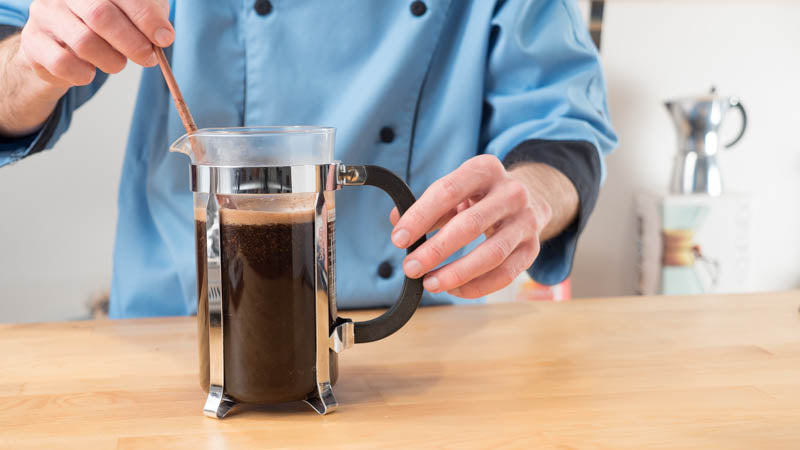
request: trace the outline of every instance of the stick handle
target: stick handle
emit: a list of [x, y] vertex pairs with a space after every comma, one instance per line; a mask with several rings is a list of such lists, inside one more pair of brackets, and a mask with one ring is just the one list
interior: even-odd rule
[[167, 59], [162, 48], [154, 45], [154, 51], [166, 83], [175, 103], [178, 113], [187, 133], [191, 133], [197, 131], [197, 127], [192, 117], [180, 90], [175, 79]]

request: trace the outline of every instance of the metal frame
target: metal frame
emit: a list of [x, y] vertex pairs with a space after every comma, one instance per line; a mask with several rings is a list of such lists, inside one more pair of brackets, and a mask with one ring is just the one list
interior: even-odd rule
[[217, 172], [211, 172], [210, 187], [206, 212], [206, 239], [207, 271], [206, 275], [207, 285], [208, 312], [209, 366], [209, 394], [204, 409], [204, 414], [211, 417], [221, 418], [225, 416], [234, 405], [233, 401], [226, 397], [224, 390], [224, 353], [223, 330], [223, 294], [221, 264], [220, 220], [218, 199], [215, 191]]
[[[330, 250], [329, 236], [333, 236], [334, 223], [330, 218], [334, 205], [333, 192], [347, 185], [363, 185], [366, 177], [364, 166], [348, 166], [335, 163], [319, 165], [252, 167], [191, 166], [191, 186], [194, 193], [209, 193], [206, 211], [208, 324], [210, 387], [204, 410], [206, 416], [222, 419], [237, 402], [226, 395], [224, 375], [224, 336], [223, 317], [224, 313], [222, 276], [219, 203], [218, 194], [253, 194], [316, 193], [315, 214], [315, 278], [316, 388], [305, 400], [317, 413], [326, 414], [335, 410], [338, 405], [332, 390], [330, 368], [330, 350], [338, 353], [352, 346], [354, 342], [354, 330], [352, 321], [336, 317], [335, 303], [336, 299], [335, 286], [330, 280], [335, 280], [335, 262]], [[331, 329], [333, 320], [337, 324]]]

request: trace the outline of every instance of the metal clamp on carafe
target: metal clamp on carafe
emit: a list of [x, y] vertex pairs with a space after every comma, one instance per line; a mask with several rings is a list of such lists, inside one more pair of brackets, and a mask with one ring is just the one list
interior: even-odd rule
[[[422, 280], [405, 278], [400, 296], [394, 306], [377, 318], [361, 323], [338, 317], [336, 305], [335, 268], [335, 192], [345, 186], [373, 185], [389, 193], [401, 214], [416, 201], [408, 186], [392, 172], [377, 166], [347, 165], [332, 161], [334, 132], [332, 128], [304, 127], [266, 127], [262, 128], [201, 130], [177, 141], [171, 149], [192, 156], [191, 187], [194, 192], [198, 243], [198, 321], [201, 367], [201, 384], [209, 390], [204, 412], [207, 416], [221, 418], [238, 402], [268, 403], [303, 399], [321, 415], [334, 411], [338, 405], [332, 390], [338, 371], [337, 354], [357, 343], [379, 340], [395, 332], [408, 321], [418, 306], [423, 292]], [[295, 227], [287, 237], [297, 242], [282, 243], [288, 248], [286, 264], [292, 266], [289, 284], [276, 284], [276, 274], [263, 274], [263, 266], [256, 267], [255, 257], [242, 256], [248, 249], [234, 239], [235, 226], [226, 216], [246, 218], [240, 223], [255, 223], [253, 217], [288, 217], [287, 223]], [[254, 371], [274, 370], [278, 377], [265, 377], [259, 384], [246, 377], [227, 378], [226, 361]], [[259, 322], [259, 314], [268, 319], [284, 306], [293, 312], [280, 322], [282, 329]], [[308, 211], [308, 235], [297, 220]], [[406, 251], [411, 252], [424, 242], [424, 236]], [[202, 155], [192, 152], [191, 145], [202, 147]], [[305, 353], [313, 353], [313, 358], [302, 358]], [[250, 339], [265, 341], [251, 344]], [[275, 287], [286, 286], [284, 292]]]
[[[747, 114], [739, 98], [716, 95], [716, 89], [712, 87], [708, 95], [668, 101], [664, 103], [675, 125], [678, 136], [679, 150], [674, 163], [670, 188], [672, 194], [683, 194], [700, 193], [714, 196], [722, 194], [723, 185], [717, 157], [720, 147], [731, 148], [739, 142], [745, 133], [747, 125]], [[739, 134], [730, 142], [721, 147], [719, 134], [720, 128], [730, 109], [737, 109], [741, 113], [742, 121]]]

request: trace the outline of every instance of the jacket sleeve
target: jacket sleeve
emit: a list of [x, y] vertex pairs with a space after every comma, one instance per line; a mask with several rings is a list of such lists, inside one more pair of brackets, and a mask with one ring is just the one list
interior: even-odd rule
[[[90, 99], [105, 81], [108, 76], [104, 73], [98, 70], [92, 83], [86, 86], [73, 87], [59, 100], [53, 112], [40, 129], [30, 135], [17, 138], [7, 138], [0, 136], [0, 167], [14, 162], [23, 158], [53, 147], [57, 140], [68, 128], [71, 121], [73, 111]], [[22, 28], [27, 20], [30, 0], [1, 0], [0, 5], [0, 41], [17, 32]]]
[[488, 53], [481, 145], [485, 152], [498, 156], [507, 167], [526, 161], [546, 163], [564, 173], [574, 184], [579, 195], [580, 207], [578, 219], [559, 235], [543, 243], [540, 255], [528, 271], [534, 279], [545, 284], [557, 284], [569, 275], [578, 238], [595, 205], [600, 185], [605, 175], [603, 157], [616, 146], [617, 138], [611, 126], [606, 101], [605, 84], [597, 52], [574, 2], [565, 0], [505, 1], [499, 0], [492, 20]]

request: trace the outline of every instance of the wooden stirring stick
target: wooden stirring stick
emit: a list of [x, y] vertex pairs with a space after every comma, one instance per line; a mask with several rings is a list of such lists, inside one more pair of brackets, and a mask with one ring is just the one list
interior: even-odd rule
[[[154, 45], [153, 48], [163, 75], [169, 90], [173, 98], [178, 113], [187, 133], [190, 134], [197, 131], [197, 127], [179, 88], [173, 74], [168, 61], [164, 53], [162, 48]], [[200, 145], [196, 145], [195, 141], [190, 135], [189, 140], [195, 155], [195, 159], [201, 159], [203, 151]]]
[[181, 120], [187, 132], [190, 133], [197, 131], [197, 127], [193, 119], [175, 79], [167, 59], [162, 48], [154, 45], [154, 51], [169, 90], [173, 98]]

